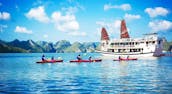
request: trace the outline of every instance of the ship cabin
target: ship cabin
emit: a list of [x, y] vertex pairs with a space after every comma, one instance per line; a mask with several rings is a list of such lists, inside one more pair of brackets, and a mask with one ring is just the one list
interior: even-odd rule
[[[162, 39], [158, 39], [157, 34], [153, 33], [155, 34], [145, 34], [145, 37], [143, 38], [134, 38], [136, 39], [131, 38], [115, 39], [111, 41], [108, 42], [108, 41], [105, 43], [109, 45], [106, 45], [107, 47], [107, 52], [123, 53], [142, 53], [147, 51], [148, 52], [153, 52], [155, 51], [154, 47], [157, 45], [159, 45], [160, 46], [162, 41], [160, 40]], [[104, 45], [106, 44], [102, 44], [103, 47], [103, 45], [106, 46]]]

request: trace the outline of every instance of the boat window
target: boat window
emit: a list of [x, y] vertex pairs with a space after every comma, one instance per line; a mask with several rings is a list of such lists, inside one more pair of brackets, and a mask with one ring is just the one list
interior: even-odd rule
[[111, 45], [114, 45], [116, 43], [111, 43]]
[[148, 46], [148, 42], [146, 42], [146, 46]]
[[156, 41], [152, 41], [153, 45], [155, 42]]
[[121, 51], [121, 49], [118, 49], [119, 54]]
[[124, 54], [125, 50], [124, 48], [122, 52], [123, 52]]
[[114, 49], [108, 49], [108, 52], [114, 52]]

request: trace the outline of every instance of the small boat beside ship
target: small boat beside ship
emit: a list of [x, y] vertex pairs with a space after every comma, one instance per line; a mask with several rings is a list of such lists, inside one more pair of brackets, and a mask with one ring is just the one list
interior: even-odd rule
[[119, 59], [115, 59], [112, 61], [128, 61], [139, 60], [136, 58], [123, 58]]

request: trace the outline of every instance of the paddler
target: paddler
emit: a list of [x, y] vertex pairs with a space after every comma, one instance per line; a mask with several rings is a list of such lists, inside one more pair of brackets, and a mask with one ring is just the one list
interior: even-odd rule
[[42, 57], [42, 61], [45, 61], [45, 55], [43, 53]]
[[52, 55], [51, 60], [54, 60], [54, 56], [53, 57]]
[[119, 55], [119, 60], [121, 60], [121, 57]]
[[89, 58], [90, 62], [92, 58], [90, 55]]
[[82, 60], [81, 55], [80, 57], [80, 53], [77, 57], [78, 60]]
[[129, 56], [127, 56], [127, 59], [129, 59]]

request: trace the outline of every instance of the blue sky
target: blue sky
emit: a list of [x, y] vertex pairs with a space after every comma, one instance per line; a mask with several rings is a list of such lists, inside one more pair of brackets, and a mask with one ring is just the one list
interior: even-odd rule
[[121, 19], [125, 19], [130, 36], [134, 38], [142, 37], [142, 34], [154, 32], [158, 32], [160, 36], [165, 37], [168, 41], [172, 41], [172, 11], [171, 0], [0, 0], [0, 39], [2, 40], [11, 41], [15, 39], [24, 40], [31, 39], [37, 41], [48, 41], [55, 42], [61, 40], [68, 40], [72, 42], [78, 41], [81, 42], [91, 42], [100, 41], [100, 36], [101, 28], [105, 27], [111, 39], [115, 38], [119, 38], [120, 24]]

